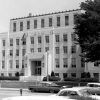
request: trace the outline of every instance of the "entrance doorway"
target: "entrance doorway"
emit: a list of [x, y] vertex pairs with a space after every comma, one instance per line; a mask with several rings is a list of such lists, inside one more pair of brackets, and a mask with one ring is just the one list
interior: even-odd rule
[[32, 75], [36, 75], [41, 76], [41, 61], [31, 61], [31, 71]]

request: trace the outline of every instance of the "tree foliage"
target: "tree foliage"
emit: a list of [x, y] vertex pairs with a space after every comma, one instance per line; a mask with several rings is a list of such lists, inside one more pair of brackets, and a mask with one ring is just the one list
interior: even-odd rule
[[76, 16], [76, 20], [74, 30], [75, 28], [75, 35], [76, 33], [78, 37], [77, 40], [82, 50], [82, 55], [80, 55], [84, 57], [86, 62], [92, 62], [99, 61], [100, 59], [100, 0], [88, 0], [84, 2], [82, 2], [80, 6], [82, 11], [84, 11], [83, 13], [79, 14]]

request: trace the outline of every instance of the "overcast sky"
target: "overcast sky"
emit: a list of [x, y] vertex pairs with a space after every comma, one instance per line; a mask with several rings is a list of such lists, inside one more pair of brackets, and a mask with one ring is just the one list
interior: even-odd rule
[[32, 15], [41, 14], [53, 12], [62, 11], [75, 9], [79, 9], [79, 7], [80, 3], [86, 1], [84, 0], [0, 0], [0, 34], [1, 32], [5, 32], [9, 31], [9, 25], [10, 19], [15, 18], [23, 17], [28, 16], [29, 13], [32, 13]]

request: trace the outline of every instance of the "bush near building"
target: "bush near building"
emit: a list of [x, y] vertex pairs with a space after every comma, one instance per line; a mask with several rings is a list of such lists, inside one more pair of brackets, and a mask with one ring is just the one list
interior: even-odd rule
[[9, 80], [14, 81], [19, 80], [19, 77], [14, 77], [4, 76], [0, 76], [0, 80]]
[[[48, 76], [49, 81], [60, 81], [61, 79], [61, 78], [54, 76]], [[47, 77], [45, 77], [44, 76], [43, 81], [47, 81]]]

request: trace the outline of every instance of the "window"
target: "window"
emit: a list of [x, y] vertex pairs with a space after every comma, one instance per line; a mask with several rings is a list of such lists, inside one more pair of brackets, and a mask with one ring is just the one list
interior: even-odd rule
[[76, 58], [72, 58], [72, 68], [76, 68]]
[[34, 20], [34, 28], [37, 28], [37, 20]]
[[20, 31], [23, 31], [23, 22], [20, 22]]
[[61, 67], [59, 65], [59, 59], [56, 58], [55, 60], [56, 68], [57, 68]]
[[49, 47], [45, 47], [45, 52], [49, 51]]
[[68, 58], [63, 58], [63, 67], [66, 68], [68, 67]]
[[9, 60], [9, 63], [11, 70], [13, 66], [13, 60]]
[[13, 39], [10, 39], [10, 46], [13, 46]]
[[5, 40], [2, 40], [2, 45], [5, 46]]
[[44, 28], [44, 22], [45, 24], [44, 20], [45, 19], [41, 19], [41, 28]]
[[14, 21], [13, 26], [13, 32], [16, 32], [16, 23]]
[[2, 56], [5, 57], [5, 50], [2, 50]]
[[24, 60], [22, 60], [22, 68], [24, 68]]
[[59, 73], [55, 73], [55, 76], [59, 77]]
[[83, 58], [81, 58], [81, 67], [85, 67], [85, 59]]
[[38, 39], [38, 43], [39, 43], [43, 42], [41, 40], [41, 36], [39, 36]]
[[38, 48], [38, 52], [41, 52], [41, 48]]
[[4, 73], [1, 73], [1, 76], [4, 76]]
[[26, 45], [26, 38], [25, 38], [23, 39], [22, 40], [22, 45]]
[[6, 68], [5, 67], [5, 62], [6, 61], [2, 60], [2, 69]]
[[26, 52], [26, 49], [22, 49], [22, 56], [24, 56]]
[[34, 44], [34, 37], [30, 37], [31, 39], [31, 44]]
[[34, 53], [34, 48], [30, 48], [31, 53]]
[[10, 50], [10, 56], [13, 56], [13, 50]]
[[19, 49], [16, 49], [16, 56], [19, 56]]
[[49, 27], [52, 27], [52, 18], [49, 18]]
[[45, 36], [45, 39], [46, 43], [49, 43], [49, 36]]
[[59, 28], [60, 24], [60, 17], [57, 17], [57, 25]]
[[65, 26], [69, 25], [69, 16], [65, 16]]
[[64, 54], [67, 54], [67, 46], [63, 46], [63, 50]]
[[71, 47], [71, 51], [72, 53], [76, 53], [76, 45], [75, 45]]
[[71, 40], [74, 41], [76, 40], [76, 34], [72, 33], [71, 36]]
[[56, 42], [59, 42], [59, 35], [55, 35], [55, 38]]
[[94, 78], [98, 78], [99, 80], [99, 73], [93, 73]]
[[63, 41], [66, 42], [67, 42], [67, 34], [63, 34]]
[[59, 54], [59, 47], [55, 47], [56, 54]]
[[27, 21], [27, 29], [30, 29], [30, 21]]
[[71, 77], [76, 77], [76, 73], [71, 73]]
[[63, 73], [63, 78], [67, 78], [68, 74], [67, 73]]
[[16, 45], [19, 45], [19, 39], [16, 39]]
[[19, 60], [16, 60], [16, 68], [19, 68]]
[[9, 77], [12, 77], [12, 73], [9, 73]]

